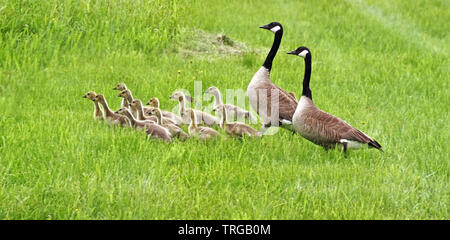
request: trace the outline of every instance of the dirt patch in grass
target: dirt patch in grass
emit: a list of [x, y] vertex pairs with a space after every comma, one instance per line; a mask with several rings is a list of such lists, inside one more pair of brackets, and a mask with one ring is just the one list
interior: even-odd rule
[[243, 55], [247, 53], [255, 53], [259, 50], [252, 48], [248, 47], [245, 43], [240, 42], [233, 39], [229, 36], [225, 34], [219, 33], [209, 33], [198, 29], [193, 30], [185, 30], [182, 35], [183, 39], [180, 44], [178, 48], [178, 53], [184, 57], [207, 58], [216, 58], [225, 57], [231, 55]]

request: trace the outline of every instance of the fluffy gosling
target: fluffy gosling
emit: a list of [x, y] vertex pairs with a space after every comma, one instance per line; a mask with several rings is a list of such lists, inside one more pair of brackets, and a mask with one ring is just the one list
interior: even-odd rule
[[211, 128], [207, 127], [202, 127], [197, 125], [196, 116], [195, 112], [191, 109], [187, 109], [187, 113], [190, 117], [191, 121], [189, 126], [188, 131], [191, 136], [196, 136], [201, 140], [206, 140], [214, 138], [218, 136], [219, 132]]
[[[171, 112], [161, 110], [163, 118], [169, 119], [174, 122], [174, 124], [178, 125], [179, 126], [183, 124], [183, 120], [177, 115]], [[152, 107], [160, 109], [160, 104], [159, 99], [155, 97], [156, 98], [151, 98], [147, 103], [146, 105], [152, 106]]]
[[184, 93], [177, 91], [169, 98], [179, 101], [179, 113], [182, 118], [184, 123], [190, 123], [191, 119], [188, 114], [188, 111], [191, 110], [195, 113], [196, 117], [195, 123], [198, 124], [204, 123], [207, 126], [219, 125], [220, 121], [219, 119], [207, 113], [203, 112], [199, 110], [191, 109], [190, 108], [186, 109], [185, 105], [186, 97]]
[[250, 126], [244, 123], [238, 122], [233, 122], [227, 123], [227, 108], [224, 106], [222, 106], [221, 109], [222, 114], [222, 118], [220, 126], [223, 130], [224, 129], [227, 134], [233, 137], [254, 136], [260, 137], [262, 134], [258, 131], [254, 129]]
[[101, 104], [104, 110], [104, 119], [105, 119], [109, 122], [115, 125], [119, 124], [122, 126], [131, 127], [130, 122], [126, 117], [119, 114], [114, 113], [109, 107], [105, 98], [103, 94], [97, 94], [94, 99], [93, 101]]
[[98, 102], [94, 101], [97, 94], [95, 92], [91, 91], [87, 93], [82, 97], [93, 101], [94, 105], [94, 119], [97, 120], [104, 120], [104, 116], [103, 112], [100, 107]]
[[165, 118], [163, 118], [161, 110], [158, 108], [154, 108], [150, 110], [152, 115], [156, 116], [157, 118], [157, 124], [168, 129], [172, 136], [177, 137], [181, 139], [186, 139], [189, 137], [181, 128], [174, 124], [173, 123], [165, 122]]

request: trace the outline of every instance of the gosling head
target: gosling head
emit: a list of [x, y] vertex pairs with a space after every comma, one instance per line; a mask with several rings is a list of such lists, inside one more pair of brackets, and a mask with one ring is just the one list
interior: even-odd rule
[[128, 109], [124, 107], [121, 108], [114, 113], [124, 115], [127, 110], [128, 112]]
[[129, 94], [131, 92], [127, 89], [124, 90], [123, 90], [119, 93], [118, 97], [126, 98]]
[[97, 102], [102, 101], [106, 100], [105, 99], [104, 95], [102, 94], [97, 94], [94, 99], [93, 101]]
[[140, 100], [136, 99], [131, 102], [131, 106], [134, 108], [138, 108], [142, 107], [142, 102]]
[[219, 91], [217, 87], [213, 86], [210, 87], [204, 92], [208, 94], [213, 94], [215, 92]]
[[126, 85], [123, 83], [118, 83], [113, 89], [113, 90], [117, 90], [122, 91], [127, 89]]
[[152, 107], [151, 108], [147, 108], [144, 110], [144, 114], [150, 116], [154, 115], [153, 114], [153, 111], [151, 111], [155, 108]]
[[152, 98], [147, 102], [147, 106], [148, 105], [155, 107], [156, 107], [159, 101], [158, 98], [154, 97], [156, 98]]
[[87, 93], [82, 97], [85, 98], [89, 99], [93, 101], [94, 101], [97, 94], [95, 92], [91, 91]]
[[271, 23], [261, 26], [260, 27], [260, 28], [269, 30], [273, 32], [274, 33], [278, 33], [276, 32], [281, 31], [283, 30], [282, 25], [278, 22], [271, 22]]
[[311, 55], [310, 50], [306, 47], [302, 46], [298, 48], [297, 49], [287, 53], [287, 54], [296, 55], [301, 56], [299, 57], [306, 58], [307, 56], [311, 57]]
[[171, 95], [170, 99], [179, 101], [183, 101], [184, 98], [185, 100], [185, 94], [181, 92], [178, 91]]

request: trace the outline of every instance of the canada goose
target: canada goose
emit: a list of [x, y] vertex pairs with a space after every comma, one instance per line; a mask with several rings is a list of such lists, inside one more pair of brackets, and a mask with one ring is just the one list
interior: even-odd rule
[[[113, 90], [117, 90], [122, 91], [127, 89], [127, 86], [123, 83], [118, 83], [113, 89]], [[129, 106], [128, 102], [124, 97], [122, 100], [121, 107], [125, 107], [129, 108]]]
[[204, 92], [213, 95], [215, 99], [214, 106], [214, 111], [220, 114], [223, 105], [225, 107], [228, 115], [227, 118], [230, 119], [239, 119], [243, 118], [243, 117], [248, 119], [252, 122], [256, 121], [255, 117], [248, 111], [245, 110], [237, 106], [229, 104], [223, 104], [220, 90], [216, 87], [215, 86], [211, 86]]
[[366, 144], [370, 147], [376, 148], [382, 151], [381, 146], [378, 142], [341, 119], [321, 110], [314, 105], [310, 88], [311, 65], [312, 57], [309, 49], [305, 47], [300, 47], [295, 50], [287, 53], [290, 54], [297, 55], [305, 59], [305, 72], [303, 82], [303, 89], [301, 98], [293, 117], [293, 124], [296, 131], [305, 138], [314, 143], [328, 149], [336, 147], [336, 145], [342, 144], [345, 153], [350, 148], [358, 148]]
[[196, 114], [193, 109], [188, 109], [186, 112], [190, 118], [191, 119], [190, 124], [188, 128], [188, 131], [191, 136], [197, 136], [200, 140], [205, 140], [217, 137], [220, 133], [211, 128], [207, 127], [199, 126], [197, 125]]
[[119, 114], [117, 114], [111, 111], [103, 94], [97, 94], [94, 99], [93, 101], [95, 102], [99, 102], [103, 107], [105, 116], [104, 118], [115, 125], [117, 124], [121, 124], [119, 125], [130, 127], [130, 122], [126, 117]]
[[261, 136], [261, 133], [248, 125], [244, 123], [238, 122], [233, 122], [227, 123], [227, 111], [226, 106], [222, 105], [220, 110], [218, 111], [222, 111], [222, 118], [221, 122], [220, 127], [225, 130], [225, 132], [231, 136], [235, 137], [252, 136]]
[[132, 94], [130, 90], [128, 89], [124, 89], [126, 90], [122, 90], [119, 94], [118, 97], [122, 97], [123, 98], [122, 102], [124, 99], [127, 103], [129, 109], [130, 107], [130, 110], [134, 117], [137, 117], [137, 109], [132, 109], [131, 107], [131, 103], [132, 103], [134, 99]]
[[[137, 99], [136, 99], [132, 101], [130, 105], [131, 109], [136, 110], [137, 112], [137, 119], [140, 120], [150, 120], [154, 122], [157, 122], [157, 117], [155, 116], [149, 116], [144, 114], [144, 108], [141, 101]], [[148, 107], [147, 110], [150, 110]]]
[[[161, 110], [162, 114], [162, 115], [164, 118], [172, 120], [174, 123], [175, 124], [179, 126], [183, 124], [183, 120], [177, 115], [171, 112]], [[147, 105], [149, 105], [155, 108], [159, 108], [160, 110], [160, 104], [159, 99], [155, 97], [156, 98], [151, 98], [147, 103]]]
[[97, 94], [95, 92], [91, 91], [87, 93], [82, 97], [85, 98], [92, 100], [94, 104], [94, 119], [97, 120], [104, 120], [103, 112], [100, 107], [98, 103], [99, 102], [94, 101]]
[[116, 111], [115, 114], [119, 114], [124, 116], [128, 118], [130, 122], [132, 127], [133, 127], [136, 129], [146, 129], [146, 125], [154, 122], [150, 120], [139, 120], [135, 118], [134, 117], [131, 113], [129, 109], [123, 107]]
[[[261, 133], [263, 133], [274, 123], [280, 125], [282, 127], [293, 131], [291, 124], [292, 124], [292, 117], [298, 104], [297, 99], [270, 81], [270, 73], [273, 60], [278, 50], [283, 34], [283, 29], [281, 24], [277, 22], [272, 22], [272, 23], [259, 27], [265, 29], [272, 31], [275, 35], [272, 46], [262, 66], [254, 75], [247, 89], [247, 96], [252, 107], [259, 115], [262, 121]], [[278, 111], [278, 115], [272, 112], [273, 111]]]
[[162, 113], [160, 109], [158, 108], [153, 108], [149, 111], [151, 111], [152, 116], [156, 116], [157, 120], [157, 124], [168, 129], [172, 136], [177, 137], [182, 139], [186, 139], [189, 137], [188, 136], [181, 128], [174, 124], [169, 122], [165, 122], [165, 118], [162, 115]]
[[[180, 101], [179, 102], [179, 113], [183, 120], [184, 124], [190, 123], [191, 119], [187, 113], [188, 112], [186, 111], [191, 109], [186, 109], [185, 104], [186, 98], [183, 92], [176, 92], [169, 98]], [[220, 121], [219, 119], [207, 113], [198, 110], [192, 109], [194, 112], [196, 116], [196, 124], [201, 124], [202, 122], [207, 126], [219, 125]]]

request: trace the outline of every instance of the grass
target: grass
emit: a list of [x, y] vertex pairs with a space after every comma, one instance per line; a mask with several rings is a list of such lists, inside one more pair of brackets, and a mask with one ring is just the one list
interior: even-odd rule
[[[281, 1], [276, 4], [270, 1], [163, 1], [21, 1], [0, 0], [0, 219], [449, 219], [450, 190], [449, 185], [449, 48], [448, 21], [450, 17], [449, 1], [429, 0], [364, 1], [360, 0], [315, 2]], [[223, 89], [245, 89], [253, 75], [261, 65], [273, 39], [272, 34], [257, 27], [272, 21], [280, 21], [286, 29], [279, 53], [274, 62], [271, 79], [284, 89], [300, 94], [304, 67], [302, 59], [283, 54], [301, 45], [309, 46], [313, 55], [312, 89], [315, 102], [319, 107], [342, 118], [375, 138], [383, 146], [384, 154], [374, 150], [353, 151], [346, 156], [339, 151], [325, 151], [297, 135], [281, 130], [275, 135], [257, 139], [234, 140], [224, 137], [205, 144], [194, 139], [169, 144], [147, 140], [144, 133], [110, 126], [92, 119], [92, 103], [80, 97], [90, 90], [105, 94], [112, 108], [117, 109], [121, 102], [113, 88], [117, 82], [125, 82], [137, 98], [145, 101], [154, 96], [160, 97], [162, 108], [170, 110], [177, 105], [168, 98], [176, 88], [193, 91], [195, 81], [201, 81], [203, 90], [213, 85]], [[225, 35], [234, 43], [222, 48], [214, 45], [214, 36]], [[208, 97], [202, 103], [210, 104]]]

